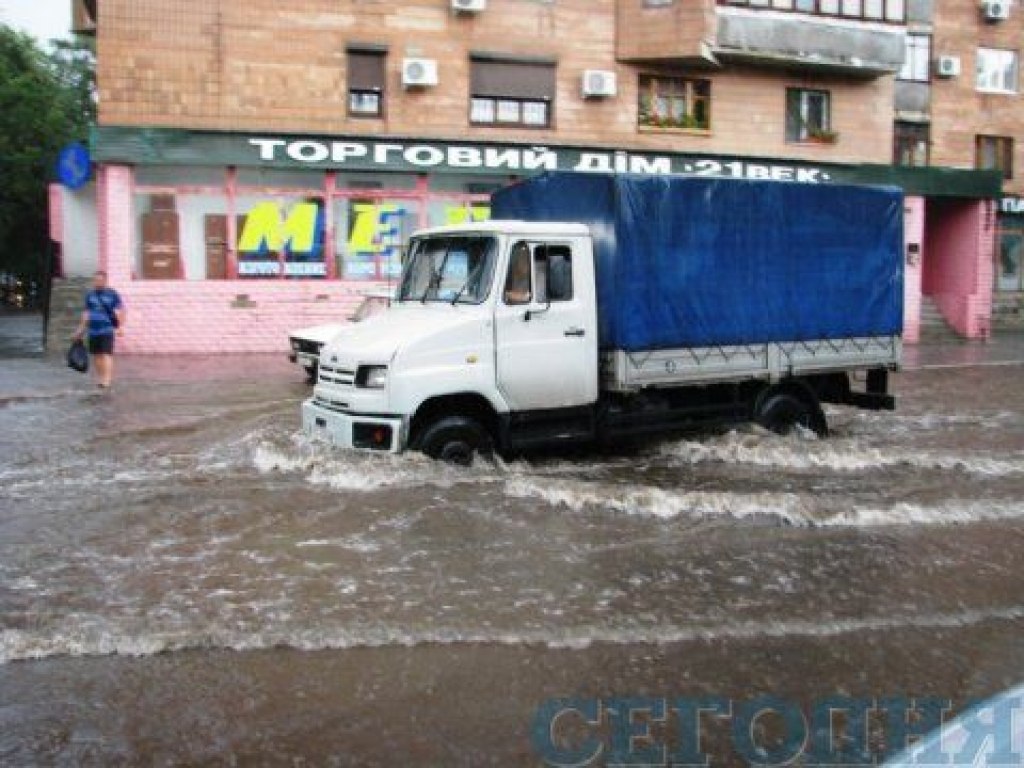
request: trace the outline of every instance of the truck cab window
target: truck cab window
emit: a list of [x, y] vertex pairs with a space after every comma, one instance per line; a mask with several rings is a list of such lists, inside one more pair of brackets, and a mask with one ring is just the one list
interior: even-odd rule
[[398, 301], [430, 301], [478, 304], [486, 299], [492, 278], [497, 244], [493, 237], [438, 237], [413, 240], [406, 262]]
[[518, 242], [513, 247], [511, 254], [504, 293], [505, 303], [510, 305], [530, 303], [532, 297], [531, 274], [531, 254], [529, 245], [524, 242]]
[[537, 271], [538, 276], [543, 275], [543, 282], [538, 281], [538, 299], [543, 303], [549, 302], [570, 301], [573, 295], [571, 249], [567, 246], [561, 245], [544, 245], [536, 247]]

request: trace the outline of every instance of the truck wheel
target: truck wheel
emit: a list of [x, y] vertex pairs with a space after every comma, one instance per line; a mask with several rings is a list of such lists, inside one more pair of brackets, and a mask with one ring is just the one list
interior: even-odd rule
[[426, 427], [416, 441], [416, 448], [432, 458], [459, 465], [466, 466], [471, 464], [475, 456], [489, 457], [493, 452], [493, 442], [486, 430], [474, 419], [458, 416], [443, 418]]
[[306, 377], [306, 383], [311, 385], [316, 383], [317, 379], [318, 371], [318, 366], [315, 364], [305, 367]]
[[795, 427], [799, 426], [813, 431], [821, 437], [827, 436], [827, 422], [819, 405], [810, 403], [790, 392], [781, 391], [767, 394], [757, 405], [754, 421], [763, 427], [780, 435], [790, 434]]

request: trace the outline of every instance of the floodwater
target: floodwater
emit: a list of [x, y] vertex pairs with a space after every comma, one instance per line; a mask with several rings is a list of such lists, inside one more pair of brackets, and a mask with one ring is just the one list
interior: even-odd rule
[[[805, 701], [824, 696], [934, 695], [957, 700], [991, 694], [1024, 679], [1024, 368], [1014, 365], [910, 371], [896, 376], [896, 413], [830, 410], [831, 438], [777, 437], [752, 428], [666, 440], [612, 454], [537, 458], [450, 468], [419, 457], [346, 454], [310, 442], [298, 432], [298, 405], [307, 392], [299, 371], [276, 357], [125, 360], [113, 392], [101, 393], [53, 359], [0, 362], [0, 764], [534, 765], [543, 762], [530, 731], [536, 709], [550, 697], [776, 695]], [[712, 764], [740, 764], [726, 749]]]

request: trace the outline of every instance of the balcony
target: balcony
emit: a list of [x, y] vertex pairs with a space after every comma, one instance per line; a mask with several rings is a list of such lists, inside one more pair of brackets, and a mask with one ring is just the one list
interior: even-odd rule
[[710, 42], [714, 38], [715, 24], [715, 0], [677, 0], [673, 2], [656, 3], [649, 0], [618, 0], [616, 6], [617, 58], [621, 61], [637, 64], [666, 64], [704, 66], [715, 64]]
[[734, 0], [717, 6], [714, 55], [724, 63], [732, 62], [866, 78], [873, 78], [898, 72], [903, 62], [905, 31], [902, 0], [859, 0], [853, 3], [843, 2], [842, 9], [858, 9], [859, 15], [841, 15], [839, 0], [795, 0], [774, 0], [769, 7], [768, 0]]
[[622, 61], [637, 64], [653, 63], [692, 66], [717, 66], [730, 63], [869, 78], [892, 74], [901, 69], [904, 53], [906, 0], [717, 0], [676, 0], [660, 3], [642, 0], [619, 0], [617, 7], [617, 57]]

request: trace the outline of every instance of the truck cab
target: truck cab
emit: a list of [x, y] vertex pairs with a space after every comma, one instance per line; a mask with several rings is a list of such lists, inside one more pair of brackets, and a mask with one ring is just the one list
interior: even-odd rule
[[397, 295], [389, 310], [341, 331], [321, 350], [316, 388], [302, 408], [304, 429], [339, 446], [396, 452], [412, 447], [442, 459], [460, 462], [508, 443], [512, 434], [524, 432], [521, 420], [543, 426], [543, 436], [580, 437], [591, 430], [590, 418], [598, 397], [598, 345], [593, 249], [589, 228], [577, 223], [534, 223], [505, 221], [428, 229], [412, 237]]

